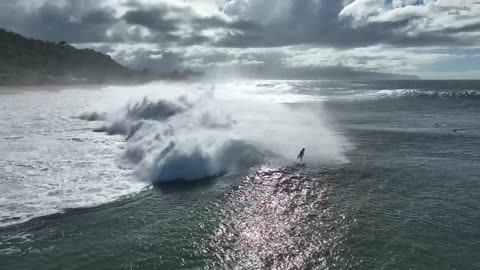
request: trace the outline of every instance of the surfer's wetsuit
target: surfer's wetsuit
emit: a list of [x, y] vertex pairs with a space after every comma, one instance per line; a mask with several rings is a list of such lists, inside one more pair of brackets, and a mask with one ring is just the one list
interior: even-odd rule
[[302, 161], [304, 155], [305, 149], [306, 148], [302, 148], [302, 149], [297, 157], [297, 161], [298, 160]]

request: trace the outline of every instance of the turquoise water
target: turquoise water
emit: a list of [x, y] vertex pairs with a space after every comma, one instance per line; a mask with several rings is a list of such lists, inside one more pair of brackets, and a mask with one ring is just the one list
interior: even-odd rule
[[[196, 181], [178, 181], [148, 185], [94, 206], [83, 204], [49, 215], [44, 215], [0, 228], [0, 264], [2, 269], [476, 269], [480, 268], [480, 181], [480, 131], [476, 117], [480, 112], [480, 88], [477, 82], [464, 82], [459, 90], [452, 84], [440, 89], [438, 82], [415, 82], [366, 83], [298, 82], [287, 83], [290, 87], [280, 93], [299, 98], [284, 106], [293, 111], [307, 109], [320, 117], [330, 116], [328, 121], [337, 135], [348, 139], [350, 147], [345, 148], [346, 163], [309, 162], [309, 146], [306, 151], [307, 167], [296, 167], [293, 162], [258, 163], [242, 167], [225, 175]], [[116, 158], [126, 147], [122, 145], [122, 137], [90, 132], [95, 124], [86, 122], [85, 137], [97, 136], [108, 153], [103, 152], [103, 161], [123, 166]], [[10, 147], [12, 155], [5, 157], [3, 161], [11, 161], [19, 146], [6, 139], [4, 149]], [[27, 169], [3, 165], [2, 172], [12, 180], [13, 172]], [[258, 89], [285, 87], [285, 82], [250, 86]], [[129, 178], [128, 167], [125, 173], [116, 172], [115, 179]], [[114, 193], [104, 186], [99, 186], [103, 190]]]

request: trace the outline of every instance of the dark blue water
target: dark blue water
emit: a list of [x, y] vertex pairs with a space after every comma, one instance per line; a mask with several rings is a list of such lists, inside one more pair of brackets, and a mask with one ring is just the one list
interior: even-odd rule
[[373, 89], [383, 89], [392, 85], [400, 88], [397, 94], [376, 99], [328, 103], [331, 112], [354, 141], [356, 149], [350, 153], [351, 167], [340, 171], [336, 184], [341, 192], [339, 204], [346, 205], [353, 211], [356, 224], [350, 233], [351, 237], [346, 242], [356, 268], [371, 269], [474, 269], [480, 266], [480, 260], [474, 255], [480, 252], [480, 212], [479, 208], [480, 174], [480, 126], [477, 118], [480, 112], [479, 87], [478, 82], [389, 82], [369, 83], [362, 87]]
[[35, 219], [21, 224], [0, 228], [0, 265], [2, 269], [480, 269], [480, 122], [480, 81], [411, 81], [355, 82], [286, 81], [260, 84], [258, 88], [274, 88], [278, 84], [287, 85], [290, 92], [310, 96], [316, 102], [301, 102], [285, 105], [294, 110], [302, 107], [327, 117], [337, 132], [345, 136], [353, 146], [346, 154], [349, 163], [334, 165], [280, 166], [261, 169], [257, 167], [227, 176], [194, 182], [160, 185], [134, 196], [93, 208], [75, 209], [59, 214]]

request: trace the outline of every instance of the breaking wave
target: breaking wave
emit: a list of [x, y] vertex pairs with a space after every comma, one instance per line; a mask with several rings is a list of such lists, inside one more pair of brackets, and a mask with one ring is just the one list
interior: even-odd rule
[[431, 90], [409, 89], [396, 89], [392, 90], [367, 90], [353, 91], [356, 93], [350, 95], [342, 96], [338, 99], [345, 99], [343, 98], [354, 99], [368, 99], [391, 98], [407, 97], [418, 98], [430, 98], [453, 99], [480, 99], [480, 90], [450, 90], [446, 91], [438, 90]]
[[[139, 178], [156, 183], [161, 183], [178, 180], [187, 181], [214, 177], [244, 170], [253, 166], [264, 164], [282, 164], [293, 162], [299, 150], [304, 146], [307, 150], [307, 157], [311, 162], [328, 163], [346, 162], [344, 152], [348, 146], [347, 141], [328, 127], [328, 122], [324, 113], [290, 108], [284, 105], [257, 99], [249, 92], [247, 97], [236, 92], [233, 96], [231, 92], [239, 89], [214, 89], [216, 87], [195, 89], [190, 85], [177, 86], [177, 94], [162, 95], [161, 89], [153, 94], [149, 93], [131, 100], [117, 110], [106, 114], [105, 121], [95, 131], [124, 135], [127, 143], [122, 157], [123, 164], [133, 169]], [[105, 114], [97, 112], [84, 115], [91, 116], [100, 116]], [[98, 117], [83, 117], [88, 120]], [[149, 87], [161, 87], [153, 85]]]
[[451, 90], [447, 91], [437, 90], [439, 91], [431, 90], [427, 90], [405, 89], [400, 90], [391, 90], [389, 94], [395, 96], [418, 97], [427, 97], [450, 98], [463, 98], [467, 99], [474, 98], [480, 98], [480, 90]]

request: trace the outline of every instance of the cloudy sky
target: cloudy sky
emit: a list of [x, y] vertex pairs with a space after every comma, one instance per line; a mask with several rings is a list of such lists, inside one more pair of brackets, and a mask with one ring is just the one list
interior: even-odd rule
[[469, 78], [480, 79], [480, 0], [261, 0], [17, 0], [0, 0], [0, 27], [31, 37], [56, 41], [65, 40], [77, 47], [92, 48], [107, 53], [120, 63], [135, 69], [147, 68], [161, 72], [187, 68], [206, 70], [242, 70], [246, 69], [309, 72], [329, 70], [354, 70], [418, 75], [423, 78]]

